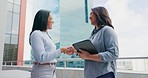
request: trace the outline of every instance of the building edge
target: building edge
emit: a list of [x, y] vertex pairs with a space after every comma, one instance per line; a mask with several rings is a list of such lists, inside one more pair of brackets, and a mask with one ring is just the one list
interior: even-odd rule
[[18, 40], [18, 50], [17, 61], [17, 65], [23, 65], [23, 61], [24, 49], [24, 43], [25, 31], [25, 27], [26, 13], [26, 7], [27, 3], [26, 5], [27, 1], [28, 0], [21, 0], [20, 13], [20, 22], [19, 27], [19, 31], [18, 35], [19, 33]]
[[0, 33], [1, 31], [0, 36], [0, 72], [2, 70], [3, 60], [4, 44], [5, 40], [5, 31], [6, 25], [7, 11], [7, 0], [1, 0], [0, 3], [0, 4], [2, 7], [0, 9], [0, 19], [1, 17], [0, 22]]

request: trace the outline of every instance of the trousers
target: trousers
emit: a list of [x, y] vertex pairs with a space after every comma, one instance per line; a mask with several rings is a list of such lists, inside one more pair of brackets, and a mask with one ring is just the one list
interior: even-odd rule
[[31, 73], [31, 78], [56, 78], [56, 73], [55, 72], [56, 66], [54, 65], [33, 65]]
[[115, 77], [113, 72], [109, 72], [109, 73], [102, 75], [96, 78], [115, 78]]

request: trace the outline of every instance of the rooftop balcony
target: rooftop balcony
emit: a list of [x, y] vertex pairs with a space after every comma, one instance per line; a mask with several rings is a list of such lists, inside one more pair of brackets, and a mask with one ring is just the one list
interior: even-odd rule
[[[118, 78], [148, 78], [148, 72], [147, 67], [148, 62], [147, 64], [148, 60], [147, 62], [148, 59], [146, 58], [120, 58], [117, 62], [118, 66], [117, 75]], [[30, 61], [30, 64], [18, 65], [3, 65], [3, 71], [0, 71], [0, 78], [30, 78], [30, 73], [32, 65]], [[84, 72], [83, 68], [72, 68], [68, 67], [68, 62], [84, 61], [81, 59], [77, 58], [75, 59], [58, 59], [58, 62], [64, 62], [64, 67], [57, 67], [56, 70], [57, 78], [84, 78], [83, 76], [83, 72]], [[138, 61], [143, 62], [142, 60], [146, 60], [145, 65], [144, 63], [145, 67], [143, 67], [142, 66], [143, 65], [141, 62], [141, 65], [140, 69], [144, 69], [145, 68], [145, 70], [139, 70], [137, 65], [136, 63], [133, 63], [133, 61]], [[13, 62], [9, 63], [12, 64], [13, 64]], [[6, 63], [7, 62], [3, 63], [6, 64]], [[135, 69], [136, 66], [137, 69]], [[136, 64], [136, 65], [132, 65], [135, 64]]]

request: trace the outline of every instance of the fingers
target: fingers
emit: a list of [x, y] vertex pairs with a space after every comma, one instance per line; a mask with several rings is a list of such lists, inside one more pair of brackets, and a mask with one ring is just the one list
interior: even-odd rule
[[90, 54], [86, 51], [82, 50], [78, 50], [81, 52], [77, 52], [77, 54], [80, 58], [84, 59], [88, 59], [87, 58]]
[[73, 47], [71, 46], [66, 48], [68, 49], [72, 52], [75, 52], [77, 50]]
[[83, 54], [79, 52], [79, 53], [76, 54], [79, 56], [79, 58], [83, 59]]
[[74, 47], [70, 46], [68, 47], [62, 48], [62, 53], [66, 54], [71, 55], [75, 53], [78, 55], [80, 55], [81, 52], [83, 55], [83, 52], [86, 52], [80, 49], [79, 50], [78, 52]]
[[71, 55], [74, 54], [75, 49], [72, 47], [65, 47], [67, 48], [62, 48], [62, 52], [65, 54]]

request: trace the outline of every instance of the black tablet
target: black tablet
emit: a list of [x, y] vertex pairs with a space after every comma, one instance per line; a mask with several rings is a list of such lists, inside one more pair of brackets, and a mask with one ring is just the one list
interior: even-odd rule
[[97, 50], [96, 49], [93, 44], [92, 44], [90, 40], [85, 40], [78, 42], [71, 45], [77, 50], [78, 50], [79, 53], [79, 49], [89, 52], [91, 54], [98, 54]]

